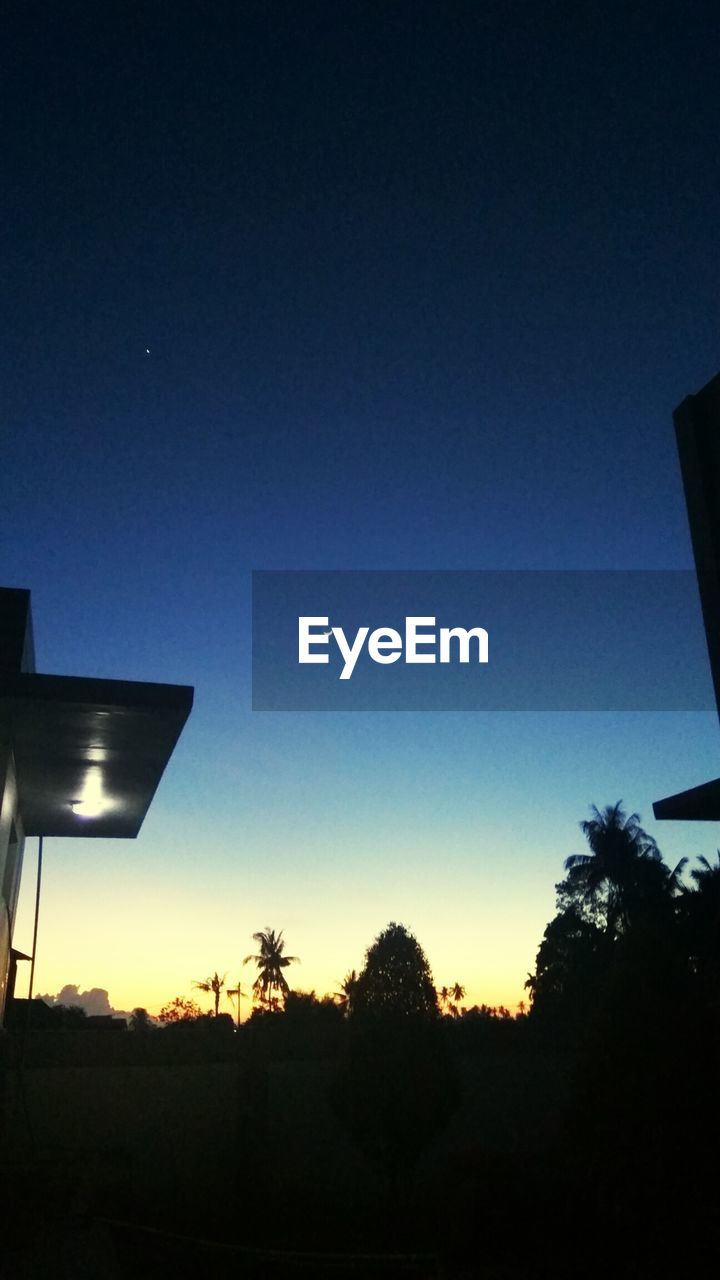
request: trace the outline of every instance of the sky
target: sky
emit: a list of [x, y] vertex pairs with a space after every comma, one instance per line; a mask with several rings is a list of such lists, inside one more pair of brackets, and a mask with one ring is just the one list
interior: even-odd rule
[[[584, 848], [578, 824], [595, 805], [624, 800], [657, 839], [668, 861], [714, 851], [719, 841], [709, 824], [655, 824], [652, 801], [716, 776], [720, 745], [716, 713], [252, 712], [250, 573], [258, 569], [690, 569], [693, 564], [671, 410], [717, 373], [720, 195], [716, 7], [707, 3], [542, 3], [419, 0], [113, 4], [9, 4], [3, 38], [4, 195], [0, 583], [32, 590], [38, 671], [194, 685], [196, 703], [137, 841], [47, 840], [35, 990], [106, 989], [115, 1008], [158, 1007], [216, 970], [250, 987], [255, 930], [283, 929], [297, 988], [333, 991], [389, 920], [404, 922], [425, 948], [438, 986], [461, 981], [468, 1002], [517, 1005], [553, 904], [564, 857]], [[15, 946], [30, 950], [35, 841], [29, 841]], [[706, 662], [694, 616], [680, 665]]]

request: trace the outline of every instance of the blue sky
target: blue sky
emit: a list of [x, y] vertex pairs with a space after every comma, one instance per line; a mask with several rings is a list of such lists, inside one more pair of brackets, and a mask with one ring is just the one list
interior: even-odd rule
[[716, 848], [715, 829], [652, 825], [651, 801], [717, 774], [718, 730], [715, 715], [254, 715], [249, 708], [251, 569], [691, 568], [692, 560], [671, 419], [673, 407], [718, 371], [718, 197], [716, 18], [709, 4], [568, 4], [310, 3], [190, 6], [131, 14], [122, 4], [40, 14], [12, 6], [5, 81], [9, 228], [4, 241], [2, 584], [32, 588], [39, 670], [195, 684], [196, 706], [140, 838], [133, 844], [56, 841], [49, 845], [38, 988], [107, 986], [117, 1007], [162, 1003], [214, 969], [236, 971], [256, 928], [285, 928], [301, 986], [332, 987], [391, 918], [415, 928], [439, 982], [462, 980], [475, 1000], [516, 1000], [553, 904], [553, 886], [589, 806], [623, 799], [644, 818], [670, 859]]

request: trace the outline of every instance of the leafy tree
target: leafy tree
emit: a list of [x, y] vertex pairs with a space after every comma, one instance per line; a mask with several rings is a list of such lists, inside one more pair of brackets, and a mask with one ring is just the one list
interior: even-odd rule
[[366, 952], [365, 965], [356, 982], [353, 1003], [353, 1014], [378, 1014], [434, 1016], [438, 1014], [438, 1001], [428, 961], [417, 940], [403, 925], [391, 922]]
[[153, 1027], [153, 1023], [147, 1010], [142, 1007], [136, 1007], [132, 1012], [129, 1022], [129, 1029], [139, 1034], [147, 1034]]
[[194, 981], [194, 987], [208, 994], [212, 994], [214, 998], [214, 1016], [218, 1017], [220, 998], [227, 974], [226, 972], [221, 979], [216, 970], [212, 976], [203, 981]]
[[280, 996], [286, 996], [290, 989], [283, 971], [292, 963], [298, 961], [298, 957], [284, 955], [285, 943], [281, 932], [276, 934], [274, 930], [268, 929], [253, 934], [253, 938], [259, 945], [259, 952], [245, 957], [243, 964], [253, 962], [257, 966], [258, 975], [253, 984], [253, 991], [260, 1004], [268, 1010], [278, 1009]]
[[164, 1024], [170, 1024], [193, 1021], [202, 1017], [202, 1011], [194, 1000], [182, 997], [176, 997], [163, 1007], [158, 1016], [159, 1020]]
[[377, 1163], [385, 1178], [384, 1192], [392, 1242], [392, 1224], [400, 1213], [404, 1173], [447, 1123], [460, 1098], [460, 1085], [438, 1014], [437, 998], [427, 960], [416, 939], [400, 925], [391, 924], [368, 950], [365, 966], [357, 981], [345, 1046], [330, 1088], [330, 1103], [341, 1124], [361, 1149]]
[[337, 1059], [344, 1041], [347, 1027], [342, 1009], [330, 995], [318, 1000], [315, 991], [306, 992], [294, 990], [286, 993], [282, 1009], [256, 1004], [250, 1016], [244, 1024], [245, 1043], [250, 1046], [256, 1061], [321, 1060], [325, 1061]]
[[414, 936], [403, 926], [392, 921], [367, 950], [364, 967], [354, 983], [349, 1031], [330, 1093], [331, 1104], [341, 1123], [364, 1151], [378, 1162], [386, 1177], [386, 1206], [392, 1220], [397, 1216], [403, 1187], [402, 1173], [446, 1123], [459, 1098], [459, 1082], [448, 1052], [438, 1014], [438, 1000], [427, 958]]
[[83, 1006], [77, 1005], [56, 1004], [52, 1009], [52, 1013], [55, 1020], [58, 1025], [65, 1029], [74, 1029], [82, 1027], [86, 1024], [88, 1015], [86, 1010]]
[[302, 1024], [310, 1028], [319, 1025], [319, 1021], [323, 1021], [328, 1025], [342, 1025], [343, 1011], [329, 994], [318, 999], [314, 990], [309, 992], [295, 991], [289, 991], [284, 998], [284, 1009], [285, 1019], [288, 1024], [293, 1023]]
[[556, 915], [546, 928], [537, 955], [535, 974], [530, 974], [525, 984], [530, 993], [533, 1014], [553, 1021], [560, 1020], [566, 1023], [575, 1023], [582, 1017], [597, 994], [607, 963], [611, 943], [605, 930], [591, 920], [586, 919], [578, 908], [568, 907]]
[[319, 1008], [320, 1002], [317, 998], [315, 990], [309, 992], [299, 991], [287, 991], [284, 1001], [284, 1011], [289, 1018], [303, 1017], [313, 1013]]
[[620, 802], [601, 811], [593, 805], [590, 819], [579, 823], [591, 849], [588, 854], [574, 855], [565, 860], [566, 878], [556, 886], [558, 913], [547, 927], [537, 955], [536, 969], [525, 984], [531, 994], [532, 1012], [577, 1028], [599, 1013], [600, 1003], [610, 1008], [622, 987], [646, 1003], [662, 972], [666, 982], [675, 981], [681, 954], [677, 924], [679, 894], [685, 858], [672, 870], [666, 865], [653, 838], [644, 831], [637, 814], [626, 815]]

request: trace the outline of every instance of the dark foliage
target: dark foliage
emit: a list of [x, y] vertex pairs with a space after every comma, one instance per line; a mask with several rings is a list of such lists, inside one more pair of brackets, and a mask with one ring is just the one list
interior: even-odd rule
[[576, 1027], [597, 997], [605, 975], [612, 950], [612, 943], [605, 930], [583, 917], [577, 907], [571, 906], [557, 915], [547, 926], [537, 954], [535, 974], [530, 975], [525, 985], [530, 992], [535, 1017], [553, 1025], [565, 1024]]
[[434, 1017], [438, 1012], [437, 996], [427, 958], [414, 936], [402, 925], [393, 922], [379, 935], [366, 954], [365, 965], [355, 983], [352, 998], [352, 1016], [387, 1015]]
[[343, 1125], [360, 1147], [394, 1179], [401, 1168], [410, 1164], [445, 1126], [459, 1101], [460, 1087], [441, 1024], [422, 1017], [408, 1017], [385, 1013], [382, 1017], [357, 1023], [350, 1029], [344, 1057], [337, 1072], [331, 1092], [333, 1109]]
[[352, 1010], [345, 1047], [331, 1090], [331, 1104], [338, 1119], [356, 1143], [383, 1170], [387, 1180], [389, 1206], [395, 1211], [399, 1195], [399, 1177], [444, 1127], [459, 1101], [460, 1088], [438, 1012], [437, 998], [427, 958], [414, 936], [399, 924], [391, 923], [367, 951], [365, 965], [354, 986]]

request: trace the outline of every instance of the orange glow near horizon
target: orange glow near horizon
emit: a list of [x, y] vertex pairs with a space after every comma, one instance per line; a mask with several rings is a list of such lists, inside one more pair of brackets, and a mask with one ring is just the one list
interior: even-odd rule
[[[84, 893], [64, 873], [63, 842], [47, 840], [34, 993], [56, 995], [67, 984], [77, 985], [81, 992], [95, 988], [107, 991], [112, 1008], [126, 1013], [141, 1005], [154, 1015], [177, 995], [194, 999], [203, 1010], [212, 1011], [214, 998], [192, 986], [216, 971], [226, 976], [226, 987], [242, 986], [241, 1017], [244, 1022], [252, 1009], [252, 984], [257, 972], [252, 964], [242, 965], [243, 956], [255, 950], [252, 933], [275, 920], [284, 933], [288, 952], [301, 958], [286, 971], [291, 990], [314, 991], [318, 998], [335, 993], [349, 970], [363, 968], [365, 950], [391, 918], [401, 918], [399, 911], [381, 915], [375, 903], [364, 905], [356, 901], [352, 919], [329, 925], [325, 932], [304, 928], [300, 902], [283, 901], [284, 912], [272, 913], [267, 903], [256, 911], [245, 907], [238, 919], [231, 894], [199, 896], [200, 885], [161, 887], [154, 872], [141, 897], [131, 873], [140, 872], [140, 860], [129, 853], [125, 859], [99, 860], [81, 850]], [[414, 926], [409, 916], [405, 921], [427, 954], [437, 989], [459, 982], [467, 990], [461, 1006], [504, 1005], [513, 1013], [526, 997], [523, 980], [535, 957], [536, 940], [526, 949], [525, 973], [512, 963], [519, 942], [505, 930], [485, 931], [482, 945], [472, 924], [475, 912], [467, 911], [464, 927], [451, 936], [432, 924], [431, 911]], [[14, 944], [30, 953], [35, 884], [33, 848], [27, 850]], [[29, 966], [20, 966], [16, 994], [26, 995]], [[236, 1005], [223, 995], [220, 1009], [236, 1017]], [[129, 847], [113, 841], [115, 850]]]
[[[524, 986], [554, 906], [564, 859], [585, 845], [577, 823], [587, 812], [587, 796], [619, 796], [630, 765], [622, 753], [598, 742], [593, 756], [595, 717], [565, 719], [552, 754], [533, 717], [512, 723], [453, 720], [453, 750], [442, 773], [427, 762], [438, 729], [432, 717], [389, 721], [382, 726], [384, 759], [373, 720], [361, 718], [339, 728], [300, 716], [253, 725], [253, 734], [272, 734], [263, 748], [224, 746], [222, 784], [227, 790], [226, 808], [203, 809], [201, 785], [182, 787], [183, 744], [136, 840], [50, 838], [46, 840], [34, 992], [55, 995], [67, 984], [107, 990], [112, 1007], [126, 1012], [140, 1005], [153, 1014], [179, 994], [210, 1010], [212, 1002], [191, 985], [216, 971], [246, 991], [241, 1016], [248, 1017], [254, 969], [242, 960], [257, 949], [252, 934], [269, 926], [283, 932], [287, 953], [301, 957], [287, 972], [292, 988], [322, 995], [336, 991], [348, 972], [362, 969], [367, 948], [392, 920], [411, 930], [428, 958], [436, 989], [459, 983], [466, 988], [465, 1005], [505, 1006], [513, 1012], [528, 998]], [[662, 770], [648, 747], [663, 737], [642, 715], [622, 720], [623, 753], [653, 774], [645, 793]], [[28, 839], [13, 945], [29, 954], [32, 944], [36, 842]], [[650, 822], [645, 827], [658, 839], [668, 866], [699, 853], [697, 832]], [[676, 746], [690, 750], [690, 728], [672, 717]], [[535, 775], [538, 757], [554, 769], [551, 780]], [[520, 740], [529, 759], [519, 784], [510, 768], [521, 771]], [[28, 966], [20, 966], [17, 994], [26, 992]], [[331, 734], [347, 733], [338, 749]], [[701, 735], [698, 755], [709, 751]], [[702, 718], [703, 733], [716, 730]]]

